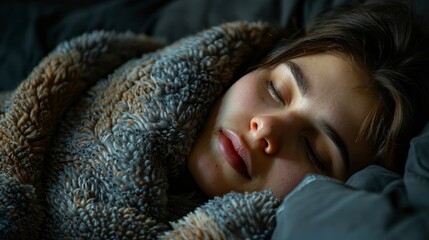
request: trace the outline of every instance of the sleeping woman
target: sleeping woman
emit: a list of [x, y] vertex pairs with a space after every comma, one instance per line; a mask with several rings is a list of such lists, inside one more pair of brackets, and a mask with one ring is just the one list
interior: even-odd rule
[[426, 48], [421, 40], [425, 37], [422, 29], [418, 29], [407, 6], [400, 4], [375, 3], [347, 10], [338, 8], [333, 17], [325, 17], [315, 21], [307, 30], [303, 36], [286, 42], [272, 53], [254, 70], [236, 81], [216, 103], [207, 122], [194, 146], [188, 163], [189, 169], [201, 188], [210, 196], [225, 194], [232, 190], [240, 192], [270, 189], [278, 196], [283, 197], [308, 173], [314, 172], [345, 181], [350, 175], [371, 164], [377, 163], [396, 172], [403, 172], [404, 160], [410, 137], [419, 132], [427, 121], [428, 111], [425, 105], [427, 101], [428, 82], [425, 78], [425, 69], [428, 59]]
[[98, 32], [81, 36], [61, 45], [41, 62], [0, 108], [0, 237], [5, 238], [95, 238], [108, 239], [131, 238], [139, 239], [168, 238], [269, 238], [275, 226], [275, 211], [281, 200], [310, 172], [345, 181], [354, 173], [373, 163], [402, 173], [407, 147], [411, 138], [421, 130], [428, 119], [429, 110], [425, 105], [428, 99], [429, 49], [424, 31], [407, 5], [398, 3], [372, 3], [350, 7], [339, 8], [322, 15], [298, 35], [286, 38], [278, 28], [269, 24], [235, 22], [212, 28], [163, 48], [156, 41], [141, 35]]

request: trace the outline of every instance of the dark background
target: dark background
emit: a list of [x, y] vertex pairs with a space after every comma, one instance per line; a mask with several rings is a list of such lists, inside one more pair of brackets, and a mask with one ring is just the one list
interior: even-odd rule
[[[26, 77], [42, 58], [46, 55], [60, 42], [89, 31], [101, 29], [119, 31], [131, 31], [157, 37], [167, 42], [171, 42], [181, 37], [224, 22], [236, 20], [261, 20], [279, 23], [285, 26], [294, 27], [299, 27], [323, 9], [348, 2], [363, 2], [364, 0], [349, 1], [345, 0], [204, 0], [93, 0], [80, 1], [76, 0], [52, 1], [0, 1], [0, 91], [13, 89]], [[416, 3], [418, 12], [429, 14], [429, 1], [420, 0]]]

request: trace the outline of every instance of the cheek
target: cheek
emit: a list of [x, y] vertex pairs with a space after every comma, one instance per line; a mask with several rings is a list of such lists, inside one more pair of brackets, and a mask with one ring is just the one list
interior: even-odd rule
[[237, 82], [232, 86], [230, 88], [223, 97], [221, 110], [222, 108], [222, 112], [227, 113], [231, 111], [238, 112], [247, 111], [251, 111], [255, 110], [260, 102], [257, 86], [251, 81], [240, 80], [242, 81]]
[[197, 182], [202, 183], [205, 185], [208, 185], [213, 184], [217, 175], [219, 175], [219, 168], [218, 164], [215, 160], [214, 162], [214, 157], [207, 154], [208, 155], [203, 155], [198, 157], [197, 161], [192, 161], [188, 166], [190, 170], [191, 173], [197, 181]]
[[311, 170], [298, 164], [292, 161], [287, 162], [283, 160], [283, 163], [273, 165], [273, 169], [269, 175], [267, 184], [269, 189], [270, 187], [275, 195], [282, 198], [284, 197], [296, 187], [304, 177], [306, 174], [311, 172]]

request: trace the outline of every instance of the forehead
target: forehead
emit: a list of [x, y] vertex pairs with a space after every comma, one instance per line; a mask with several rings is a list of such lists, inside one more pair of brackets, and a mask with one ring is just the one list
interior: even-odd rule
[[375, 102], [375, 98], [373, 94], [369, 92], [368, 81], [360, 72], [358, 67], [346, 57], [342, 55], [324, 54], [317, 54], [296, 58], [291, 60], [299, 66], [304, 76], [308, 82], [308, 92], [306, 98], [306, 107], [316, 117], [323, 119], [327, 122], [336, 130], [347, 146], [349, 153], [351, 170], [360, 168], [372, 159], [372, 144], [359, 137], [362, 126]]
[[349, 89], [358, 89], [367, 88], [369, 83], [368, 78], [361, 69], [359, 65], [353, 61], [351, 57], [341, 53], [321, 53], [315, 54], [307, 55], [291, 59], [291, 60], [299, 65], [301, 69], [306, 69], [303, 71], [310, 80], [316, 80], [315, 85], [318, 82], [322, 82], [322, 84], [333, 84], [338, 85], [339, 88]]

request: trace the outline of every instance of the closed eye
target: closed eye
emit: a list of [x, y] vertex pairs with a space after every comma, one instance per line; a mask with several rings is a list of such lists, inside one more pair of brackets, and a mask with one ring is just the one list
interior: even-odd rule
[[267, 87], [268, 91], [273, 98], [274, 100], [283, 105], [285, 105], [285, 102], [282, 96], [279, 92], [274, 85], [273, 81], [272, 80], [268, 80], [270, 81], [267, 81]]
[[327, 169], [323, 164], [319, 157], [318, 158], [318, 154], [315, 153], [310, 143], [307, 138], [304, 138], [305, 146], [305, 151], [308, 159], [311, 164], [321, 173], [327, 173]]

